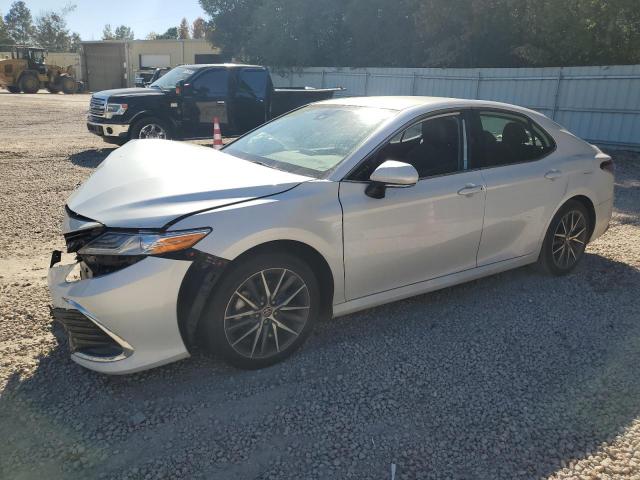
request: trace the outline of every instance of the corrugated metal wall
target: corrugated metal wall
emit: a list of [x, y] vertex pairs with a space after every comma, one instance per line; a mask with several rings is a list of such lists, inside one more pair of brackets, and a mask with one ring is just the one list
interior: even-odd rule
[[272, 68], [272, 75], [276, 86], [305, 86], [324, 87], [341, 86], [348, 89], [340, 95], [347, 96], [394, 95], [421, 95], [493, 100], [522, 105], [539, 111], [552, 118], [577, 135], [591, 142], [605, 146], [640, 150], [640, 65], [623, 66], [570, 67], [554, 68], [492, 68], [470, 69], [404, 68], [376, 68], [358, 69], [325, 67], [317, 67], [283, 71]]

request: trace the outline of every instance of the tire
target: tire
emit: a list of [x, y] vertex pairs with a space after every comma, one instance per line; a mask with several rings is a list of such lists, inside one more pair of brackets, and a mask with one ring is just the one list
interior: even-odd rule
[[61, 77], [60, 84], [61, 84], [61, 88], [64, 94], [74, 94], [76, 91], [76, 83], [74, 79], [70, 77]]
[[40, 83], [38, 78], [34, 74], [28, 73], [22, 76], [19, 82], [20, 89], [25, 93], [32, 94], [37, 93], [40, 88]]
[[167, 123], [155, 117], [146, 117], [136, 122], [135, 122], [130, 131], [130, 139], [142, 139], [153, 138], [170, 139], [172, 138], [171, 131]]
[[9, 92], [15, 94], [20, 93], [20, 87], [14, 86], [8, 86], [6, 87]]
[[592, 229], [591, 221], [587, 210], [583, 204], [574, 200], [570, 200], [561, 207], [552, 220], [546, 234], [537, 264], [539, 270], [557, 276], [564, 275], [572, 271], [582, 258]]
[[[287, 358], [302, 345], [311, 332], [321, 310], [321, 298], [317, 278], [307, 263], [295, 256], [284, 253], [264, 253], [250, 257], [231, 267], [216, 287], [215, 292], [205, 308], [200, 323], [204, 339], [209, 350], [222, 356], [227, 363], [242, 369], [256, 369], [270, 366]], [[270, 292], [275, 295], [271, 302], [267, 302], [262, 274]]]
[[58, 94], [60, 91], [60, 87], [56, 85], [49, 84], [46, 89], [52, 94]]

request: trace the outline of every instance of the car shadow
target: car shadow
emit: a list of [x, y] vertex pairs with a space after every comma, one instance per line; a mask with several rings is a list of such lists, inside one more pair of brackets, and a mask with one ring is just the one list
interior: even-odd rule
[[[357, 478], [382, 478], [392, 461], [409, 478], [537, 478], [551, 474], [573, 460], [584, 458], [621, 433], [640, 415], [640, 359], [637, 299], [640, 295], [640, 270], [595, 254], [587, 254], [575, 272], [560, 278], [539, 275], [527, 267], [318, 324], [314, 334], [300, 352], [281, 364], [257, 372], [238, 371], [201, 352], [190, 359], [128, 376], [106, 376], [83, 369], [69, 360], [65, 335], [54, 325], [58, 346], [39, 358], [34, 374], [13, 373], [0, 397], [1, 432], [5, 438], [20, 430], [20, 444], [0, 446], [0, 459], [12, 448], [14, 457], [27, 459], [34, 451], [44, 452], [29, 460], [32, 477], [52, 467], [62, 468], [64, 478], [95, 476], [100, 473], [120, 476], [134, 466], [149, 464], [181, 452], [194, 452], [189, 473], [213, 477], [235, 471], [239, 465], [253, 465], [255, 476], [284, 461], [286, 478], [299, 478], [308, 469], [307, 458], [349, 463]], [[244, 441], [263, 453], [239, 457], [234, 453]], [[282, 446], [275, 451], [259, 449], [272, 441]], [[332, 473], [323, 469], [315, 478]]]
[[97, 148], [90, 149], [69, 155], [69, 159], [74, 165], [87, 168], [97, 168], [105, 158], [118, 147], [114, 145], [113, 147]]

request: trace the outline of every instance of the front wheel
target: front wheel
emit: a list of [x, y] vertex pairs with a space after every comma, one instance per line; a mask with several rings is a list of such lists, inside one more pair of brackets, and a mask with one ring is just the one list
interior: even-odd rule
[[320, 312], [320, 293], [317, 279], [309, 266], [297, 257], [282, 253], [261, 254], [248, 258], [232, 268], [216, 287], [216, 291], [208, 305], [201, 320], [207, 344], [212, 351], [219, 354], [229, 363], [239, 368], [254, 369], [265, 367], [283, 360], [292, 354], [308, 337]]
[[33, 94], [37, 93], [40, 88], [40, 83], [38, 78], [34, 74], [27, 73], [22, 76], [19, 83], [20, 88], [24, 93]]
[[171, 139], [171, 135], [170, 130], [166, 123], [163, 121], [154, 117], [147, 117], [136, 122], [131, 129], [130, 139]]
[[583, 204], [577, 201], [571, 200], [564, 205], [555, 215], [548, 229], [538, 261], [538, 265], [542, 270], [555, 275], [563, 275], [570, 272], [578, 263], [582, 259], [591, 230], [589, 215]]
[[7, 86], [6, 88], [10, 93], [15, 94], [20, 93], [20, 87], [14, 86]]
[[77, 88], [76, 83], [74, 79], [70, 77], [63, 77], [61, 80], [61, 88], [64, 94], [73, 94], [75, 93]]

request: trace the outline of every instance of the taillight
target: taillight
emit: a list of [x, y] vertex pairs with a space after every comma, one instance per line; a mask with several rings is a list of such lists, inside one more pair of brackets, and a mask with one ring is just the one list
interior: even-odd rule
[[615, 171], [614, 161], [611, 159], [604, 161], [599, 165], [601, 169], [610, 173], [613, 175]]

